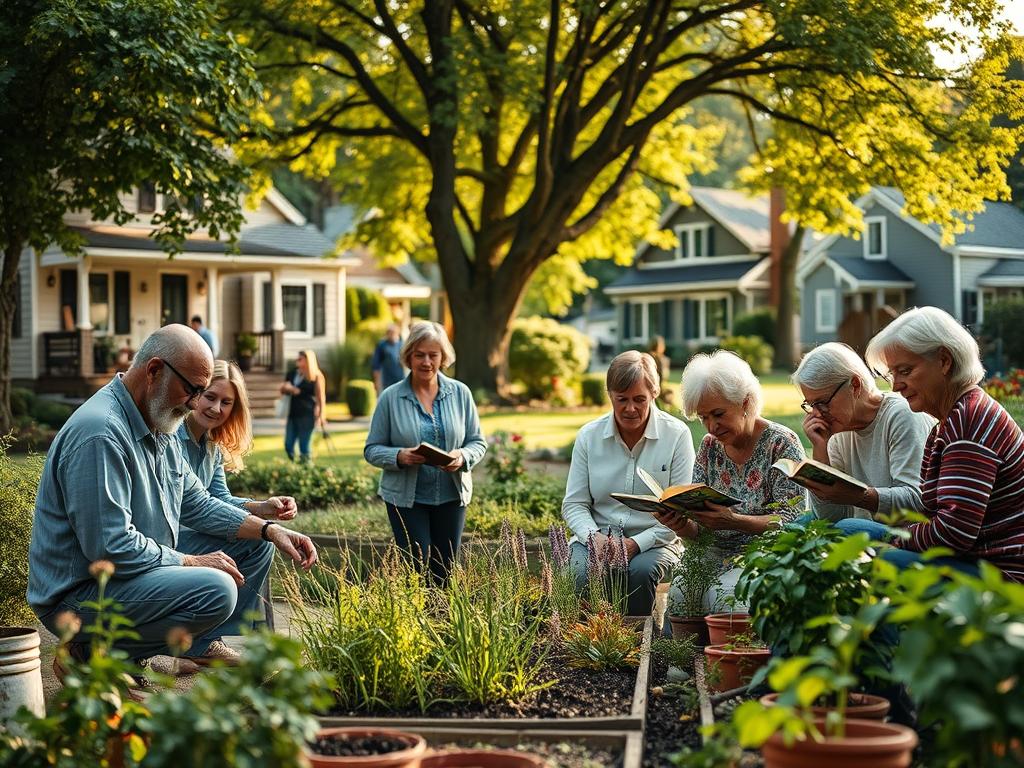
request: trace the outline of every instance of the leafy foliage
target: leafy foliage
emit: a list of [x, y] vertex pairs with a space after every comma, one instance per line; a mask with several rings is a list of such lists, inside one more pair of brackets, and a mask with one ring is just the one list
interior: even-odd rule
[[[671, 586], [668, 610], [669, 615], [688, 617], [700, 617], [707, 613], [704, 606], [705, 595], [719, 584], [720, 564], [711, 551], [714, 544], [714, 535], [709, 529], [702, 529], [697, 537], [683, 541], [684, 548], [679, 560], [674, 564], [671, 573]], [[717, 606], [710, 606], [712, 612]]]
[[570, 628], [565, 634], [563, 641], [565, 651], [572, 665], [602, 670], [609, 669], [623, 669], [637, 666], [639, 662], [639, 636], [634, 628], [624, 624], [622, 614], [610, 611], [602, 611], [590, 615], [583, 621]]
[[349, 409], [349, 413], [354, 417], [361, 417], [369, 415], [376, 406], [376, 391], [372, 381], [359, 379], [351, 379], [345, 389], [345, 399]]
[[773, 347], [758, 336], [743, 336], [735, 335], [721, 338], [719, 346], [722, 349], [732, 351], [749, 364], [755, 375], [763, 375], [771, 372], [773, 353]]
[[485, 462], [489, 484], [493, 487], [500, 485], [516, 484], [527, 474], [523, 463], [525, 456], [525, 444], [522, 435], [499, 430], [488, 437], [488, 451], [486, 455]]
[[0, 539], [0, 626], [20, 626], [33, 621], [34, 617], [25, 600], [28, 578], [28, 555], [36, 493], [43, 466], [43, 456], [31, 455], [22, 461], [13, 461], [7, 454], [9, 439], [0, 436], [0, 477], [4, 478], [0, 486], [0, 527], [5, 533]]
[[548, 318], [534, 317], [517, 319], [513, 322], [509, 353], [510, 374], [513, 380], [521, 381], [526, 387], [528, 397], [543, 398], [548, 390], [557, 388], [559, 380], [563, 382], [576, 377], [585, 372], [589, 364], [589, 341], [584, 335], [572, 327]]
[[370, 363], [375, 341], [368, 334], [354, 331], [346, 334], [345, 341], [329, 348], [324, 357], [323, 369], [326, 377], [327, 395], [333, 398], [339, 398], [345, 393], [347, 384], [351, 380], [365, 375], [370, 369]]
[[247, 464], [244, 470], [232, 476], [230, 481], [232, 492], [236, 494], [257, 496], [266, 495], [293, 495], [309, 508], [325, 507], [334, 504], [356, 504], [374, 498], [377, 486], [377, 472], [369, 467], [344, 468], [312, 464], [297, 464], [280, 459], [271, 462]]
[[770, 346], [774, 346], [776, 334], [776, 322], [774, 310], [769, 309], [762, 309], [738, 315], [734, 320], [732, 329], [734, 337], [751, 336], [759, 337]]
[[1024, 326], [1024, 300], [1002, 300], [986, 307], [981, 333], [987, 340], [987, 345], [1000, 344], [1005, 365], [1017, 368], [1024, 367], [1024, 336], [1018, 330]]
[[603, 406], [609, 405], [609, 397], [606, 386], [605, 376], [599, 373], [583, 374], [580, 380], [581, 386], [581, 398], [584, 405]]

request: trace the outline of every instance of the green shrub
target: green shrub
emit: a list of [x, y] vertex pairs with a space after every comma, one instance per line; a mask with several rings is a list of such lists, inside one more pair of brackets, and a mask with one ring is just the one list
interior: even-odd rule
[[230, 482], [231, 491], [237, 495], [252, 496], [293, 495], [307, 509], [323, 508], [335, 504], [357, 504], [372, 500], [376, 497], [378, 471], [371, 467], [362, 465], [349, 468], [311, 464], [296, 464], [280, 458], [271, 462], [249, 462], [243, 471], [231, 477]]
[[770, 372], [774, 351], [772, 347], [757, 336], [729, 336], [721, 339], [720, 348], [735, 353], [749, 364], [755, 375], [762, 375]]
[[373, 382], [365, 379], [353, 379], [348, 384], [345, 390], [345, 399], [351, 416], [356, 417], [366, 416], [372, 412], [376, 404], [376, 394]]
[[598, 406], [604, 406], [609, 403], [609, 399], [606, 387], [605, 375], [600, 373], [590, 373], [582, 376], [580, 380], [581, 384], [582, 400], [584, 404]]
[[73, 412], [73, 408], [65, 404], [41, 398], [36, 398], [32, 407], [32, 416], [37, 421], [57, 429], [63, 426]]
[[573, 328], [548, 318], [531, 317], [514, 320], [509, 349], [509, 364], [511, 378], [524, 383], [528, 397], [540, 398], [559, 385], [583, 374], [589, 365], [589, 341], [586, 336]]
[[346, 322], [348, 328], [356, 328], [367, 321], [378, 320], [392, 320], [391, 308], [381, 293], [363, 286], [349, 286], [346, 290]]
[[44, 460], [41, 456], [32, 455], [15, 463], [7, 454], [8, 439], [0, 439], [0, 476], [4, 479], [0, 486], [0, 528], [4, 532], [0, 539], [0, 626], [17, 626], [33, 620], [33, 615], [26, 602], [25, 596], [28, 578], [28, 554], [35, 500]]
[[475, 495], [474, 504], [485, 501], [501, 505], [514, 505], [525, 517], [551, 519], [559, 517], [565, 490], [565, 480], [551, 475], [540, 473], [525, 473], [514, 481], [504, 482], [483, 482]]
[[344, 342], [329, 348], [324, 357], [323, 364], [326, 380], [328, 398], [337, 399], [345, 392], [349, 381], [369, 372], [374, 343], [370, 336], [361, 332], [349, 332]]
[[1002, 360], [996, 363], [1001, 362], [1004, 367], [1024, 367], [1024, 335], [1018, 331], [1024, 326], [1024, 301], [1017, 300], [998, 301], [985, 308], [981, 333], [989, 342], [986, 347], [998, 346], [997, 342], [1001, 341]]
[[776, 320], [774, 311], [767, 308], [739, 315], [734, 320], [732, 332], [733, 336], [754, 336], [759, 337], [768, 344], [774, 346], [776, 338]]
[[10, 390], [10, 404], [13, 418], [22, 417], [31, 415], [36, 398], [35, 393], [28, 389], [15, 387]]

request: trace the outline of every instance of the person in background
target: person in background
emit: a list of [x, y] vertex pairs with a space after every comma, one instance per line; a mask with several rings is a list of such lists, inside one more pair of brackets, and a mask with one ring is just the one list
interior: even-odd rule
[[671, 366], [671, 361], [666, 352], [666, 346], [664, 338], [658, 334], [650, 339], [647, 352], [655, 361], [662, 385], [662, 389], [658, 398], [663, 404], [672, 406], [676, 404], [673, 390], [669, 385]]
[[400, 358], [400, 352], [402, 345], [400, 334], [401, 329], [397, 323], [391, 323], [387, 329], [385, 338], [381, 339], [376, 346], [371, 361], [371, 370], [374, 384], [378, 398], [383, 389], [401, 381], [405, 375]]
[[[967, 572], [977, 572], [980, 559], [994, 564], [1011, 581], [1024, 583], [1024, 445], [1024, 434], [1007, 411], [978, 385], [985, 376], [976, 339], [944, 310], [928, 306], [907, 310], [871, 340], [866, 351], [867, 364], [889, 377], [894, 391], [903, 396], [913, 411], [928, 414], [939, 421], [926, 442], [921, 468], [921, 496], [927, 521], [907, 525], [908, 538], [892, 537], [893, 547], [882, 555], [901, 568], [922, 561], [921, 553], [932, 547], [947, 547], [954, 555], [931, 560]], [[866, 531], [875, 539], [884, 540], [891, 536], [891, 530], [877, 521], [846, 519], [836, 525], [847, 532]]]
[[[310, 538], [210, 496], [185, 460], [175, 432], [210, 383], [213, 361], [209, 348], [196, 333], [184, 325], [172, 324], [155, 331], [143, 342], [127, 374], [120, 374], [83, 404], [61, 428], [48, 452], [37, 495], [29, 554], [28, 602], [45, 627], [58, 634], [66, 611], [79, 615], [83, 629], [68, 641], [68, 653], [79, 662], [88, 659], [98, 586], [91, 573], [99, 560], [112, 575], [104, 594], [123, 606], [135, 634], [117, 639], [115, 646], [140, 663], [152, 656], [170, 654], [168, 631], [179, 626], [195, 638], [186, 656], [197, 664], [238, 662], [238, 654], [217, 638], [236, 633], [248, 613], [258, 607], [260, 593], [276, 549], [308, 571], [318, 558]], [[202, 545], [187, 549], [201, 540], [180, 535], [183, 524], [202, 534]], [[64, 674], [58, 658], [54, 672]]]
[[662, 387], [654, 359], [646, 353], [627, 351], [613, 358], [605, 377], [613, 411], [583, 426], [575, 439], [561, 515], [573, 534], [570, 553], [578, 591], [587, 587], [588, 544], [601, 554], [609, 536], [622, 535], [628, 561], [628, 581], [627, 614], [640, 616], [651, 614], [657, 586], [678, 558], [682, 548], [676, 534], [648, 513], [632, 510], [609, 496], [612, 492], [642, 494], [651, 493], [636, 474], [637, 466], [646, 469], [663, 488], [690, 482], [695, 457], [690, 431], [684, 423], [657, 408], [655, 401]]
[[[471, 470], [483, 457], [487, 447], [482, 434], [476, 406], [468, 386], [440, 372], [455, 362], [455, 353], [441, 324], [426, 321], [413, 325], [401, 351], [401, 361], [411, 372], [399, 385], [384, 389], [373, 415], [364, 450], [365, 461], [382, 469], [379, 488], [398, 546], [421, 566], [428, 564], [430, 574], [436, 583], [445, 583], [458, 551], [473, 487]], [[413, 451], [424, 441], [453, 454], [452, 462], [440, 467], [426, 464], [423, 456]]]
[[708, 594], [705, 599], [707, 608], [732, 595], [741, 569], [733, 567], [732, 560], [742, 552], [752, 537], [783, 521], [793, 521], [803, 513], [804, 490], [772, 465], [781, 458], [801, 460], [806, 456], [798, 437], [791, 429], [760, 416], [763, 399], [760, 383], [747, 363], [731, 351], [718, 350], [710, 355], [699, 354], [692, 357], [682, 374], [682, 408], [687, 419], [699, 418], [707, 432], [697, 451], [693, 476], [693, 483], [704, 483], [743, 502], [731, 507], [705, 502], [705, 510], [692, 510], [686, 515], [666, 515], [662, 520], [685, 540], [696, 538], [701, 527], [712, 529], [715, 540], [713, 555], [720, 564], [720, 584], [715, 594]]
[[882, 393], [861, 357], [846, 344], [831, 342], [816, 347], [804, 356], [792, 377], [804, 396], [802, 408], [806, 414], [802, 427], [812, 446], [812, 457], [866, 483], [869, 487], [865, 490], [838, 483], [832, 486], [808, 482], [810, 508], [816, 517], [835, 521], [846, 518], [872, 519], [873, 514], [886, 515], [902, 509], [920, 511], [924, 508], [919, 487], [921, 461], [926, 440], [935, 421], [925, 413], [913, 413], [904, 398], [893, 392]]
[[197, 314], [192, 317], [190, 323], [193, 330], [196, 331], [209, 347], [215, 359], [219, 352], [217, 341], [210, 329], [203, 325], [201, 316]]
[[315, 352], [309, 348], [298, 353], [295, 367], [289, 370], [279, 390], [281, 394], [290, 396], [285, 434], [285, 450], [290, 460], [295, 460], [295, 446], [297, 442], [301, 461], [309, 461], [311, 457], [311, 446], [313, 430], [318, 426], [326, 429], [326, 380], [319, 368]]

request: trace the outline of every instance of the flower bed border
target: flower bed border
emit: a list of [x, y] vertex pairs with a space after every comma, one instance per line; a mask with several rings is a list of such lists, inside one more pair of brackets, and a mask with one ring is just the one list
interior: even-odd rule
[[384, 726], [408, 731], [456, 729], [478, 732], [495, 730], [516, 732], [525, 730], [555, 733], [573, 731], [621, 731], [635, 733], [640, 736], [639, 746], [642, 752], [642, 736], [646, 715], [650, 670], [650, 653], [653, 630], [653, 616], [645, 620], [641, 643], [641, 653], [629, 715], [567, 718], [471, 718], [344, 717], [328, 716], [318, 718], [322, 727]]

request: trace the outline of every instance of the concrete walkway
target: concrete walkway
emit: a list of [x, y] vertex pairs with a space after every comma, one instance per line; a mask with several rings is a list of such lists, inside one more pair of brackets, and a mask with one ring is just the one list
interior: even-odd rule
[[[327, 433], [339, 433], [369, 430], [370, 416], [365, 417], [349, 418], [342, 420], [328, 420]], [[253, 422], [253, 435], [284, 435], [286, 420], [282, 418], [255, 418]]]

